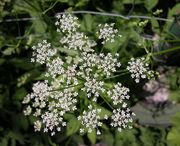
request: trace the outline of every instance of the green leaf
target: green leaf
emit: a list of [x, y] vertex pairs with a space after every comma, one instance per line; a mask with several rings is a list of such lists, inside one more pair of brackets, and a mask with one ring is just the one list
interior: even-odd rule
[[[174, 15], [176, 15], [180, 14], [180, 3], [178, 4], [177, 4], [171, 9], [169, 9], [168, 14], [168, 18], [171, 19], [172, 19]], [[171, 26], [174, 24], [167, 22], [166, 22], [163, 28], [164, 31], [166, 31], [171, 28]]]
[[87, 4], [89, 0], [81, 0], [74, 6], [77, 7], [81, 7], [87, 5]]
[[180, 90], [171, 90], [170, 93], [170, 98], [174, 101], [179, 102], [180, 100]]
[[180, 129], [180, 112], [178, 112], [175, 114], [176, 115], [172, 117], [172, 121], [174, 126], [177, 127], [179, 127]]
[[[123, 0], [123, 4], [133, 4], [133, 0]], [[143, 0], [135, 0], [134, 3], [135, 4], [142, 4], [143, 2]]]
[[178, 4], [176, 4], [173, 8], [169, 10], [168, 14], [168, 18], [172, 18], [174, 14], [175, 15], [176, 15], [180, 14], [180, 3]]
[[3, 51], [2, 52], [4, 55], [8, 56], [14, 54], [16, 52], [15, 48], [10, 47], [8, 48], [7, 48]]
[[58, 47], [55, 49], [57, 49], [62, 52], [67, 54], [68, 55], [73, 56], [78, 54], [78, 52], [73, 50], [68, 49], [66, 48]]
[[172, 118], [173, 126], [171, 130], [170, 130], [167, 136], [167, 139], [171, 146], [179, 146], [180, 142], [180, 137], [179, 139], [180, 131], [180, 113], [179, 112]]
[[26, 88], [19, 88], [19, 90], [18, 88], [13, 96], [13, 99], [16, 100], [22, 100], [25, 95], [26, 97], [27, 91], [24, 89]]
[[96, 143], [96, 130], [94, 128], [92, 132], [87, 134], [87, 136], [91, 143], [94, 144]]
[[171, 145], [172, 146], [179, 146], [180, 142], [180, 137], [179, 139], [180, 132], [180, 128], [174, 128], [168, 133], [167, 138], [167, 139]]
[[119, 35], [119, 34], [114, 38], [114, 42], [113, 43], [110, 41], [106, 42], [104, 45], [105, 49], [106, 48], [114, 54], [117, 53], [117, 50], [120, 46], [122, 41], [120, 40], [122, 39]]
[[80, 122], [76, 119], [78, 118], [73, 117], [75, 118], [73, 118], [68, 122], [66, 131], [66, 135], [69, 136], [75, 133], [79, 130], [80, 126]]
[[103, 119], [106, 114], [108, 117], [112, 114], [108, 109], [107, 109], [101, 106], [102, 107], [98, 107], [102, 110], [101, 111], [99, 114], [100, 118]]
[[15, 66], [16, 68], [20, 68], [24, 70], [29, 70], [33, 68], [34, 66], [34, 64], [30, 62], [30, 59], [24, 58], [14, 58], [9, 61], [9, 62]]
[[154, 31], [159, 34], [160, 33], [159, 24], [157, 20], [153, 19], [151, 19], [151, 23]]
[[93, 19], [92, 15], [86, 14], [88, 15], [84, 15], [84, 18], [81, 26], [84, 27], [82, 29], [86, 31], [92, 32], [90, 31], [92, 31], [93, 23]]
[[64, 3], [68, 3], [69, 0], [57, 0], [60, 2]]
[[27, 117], [25, 117], [25, 116], [21, 114], [16, 114], [18, 115], [14, 115], [13, 118], [13, 126], [14, 124], [15, 128], [19, 128], [25, 130], [27, 130], [29, 125], [29, 123]]
[[149, 11], [157, 5], [158, 1], [159, 0], [145, 0], [144, 3], [147, 10]]
[[8, 146], [8, 141], [7, 137], [5, 137], [1, 139], [0, 145], [3, 146]]
[[126, 146], [124, 145], [131, 146], [139, 146], [138, 142], [137, 141], [136, 135], [134, 135], [138, 132], [137, 131], [133, 129], [131, 130], [125, 130], [122, 132], [120, 132], [116, 130], [115, 137], [115, 146]]
[[17, 141], [21, 144], [24, 145], [24, 135], [16, 131], [11, 131], [8, 133], [8, 137]]
[[141, 127], [141, 129], [140, 127], [141, 133], [140, 140], [142, 141], [144, 145], [149, 146], [153, 146], [155, 142], [155, 139], [152, 132], [146, 128]]
[[4, 63], [6, 60], [2, 58], [0, 58], [0, 65]]
[[83, 136], [79, 134], [73, 134], [72, 139], [74, 141], [77, 143], [83, 144], [84, 142]]
[[102, 142], [109, 146], [113, 146], [114, 142], [114, 136], [109, 132], [107, 133], [102, 133]]

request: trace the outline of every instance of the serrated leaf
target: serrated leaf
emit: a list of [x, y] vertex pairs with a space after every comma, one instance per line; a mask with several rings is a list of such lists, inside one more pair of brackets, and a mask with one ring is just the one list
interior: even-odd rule
[[87, 133], [87, 136], [91, 143], [94, 144], [96, 143], [96, 130], [94, 128], [91, 133]]

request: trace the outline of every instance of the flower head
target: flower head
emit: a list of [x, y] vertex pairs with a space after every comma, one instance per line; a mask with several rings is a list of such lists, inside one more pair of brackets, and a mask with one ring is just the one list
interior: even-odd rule
[[127, 70], [131, 73], [131, 77], [134, 78], [136, 83], [140, 83], [139, 82], [141, 78], [143, 79], [151, 77], [155, 76], [154, 75], [154, 71], [151, 71], [149, 68], [149, 64], [146, 62], [144, 57], [140, 58], [137, 59], [131, 58], [131, 59], [128, 63]]
[[88, 40], [90, 39], [86, 36], [85, 35], [84, 33], [83, 33], [76, 32], [72, 34], [67, 34], [69, 35], [65, 36], [60, 40], [61, 44], [63, 44], [65, 48], [69, 49], [78, 50], [84, 51], [87, 52], [91, 52], [95, 51], [91, 48], [97, 45], [96, 44], [95, 41], [91, 40]]
[[113, 101], [113, 104], [116, 105], [119, 103], [123, 103], [125, 99], [129, 99], [131, 97], [128, 95], [129, 89], [123, 86], [122, 85], [122, 84], [118, 82], [116, 85], [113, 86], [115, 87], [107, 92], [109, 96], [110, 96]]
[[55, 24], [55, 25], [59, 27], [58, 29], [57, 27], [57, 32], [64, 32], [62, 33], [66, 32], [70, 33], [75, 32], [80, 25], [79, 25], [77, 21], [78, 19], [77, 17], [73, 16], [70, 14], [66, 14], [60, 15], [61, 14], [57, 15], [57, 19], [58, 19]]
[[[88, 133], [90, 133], [94, 130], [92, 129], [98, 129], [99, 126], [102, 126], [102, 122], [98, 121], [100, 120], [100, 116], [99, 115], [101, 111], [101, 109], [93, 109], [91, 105], [88, 106], [89, 110], [90, 111], [84, 111], [82, 116], [80, 116], [79, 115], [78, 120], [80, 120], [83, 127], [83, 128], [80, 129], [80, 132], [84, 132], [84, 130], [87, 130]], [[98, 132], [99, 134], [99, 131]]]
[[102, 43], [103, 44], [104, 44], [109, 41], [112, 42], [114, 42], [115, 35], [117, 34], [118, 30], [113, 28], [114, 27], [114, 23], [108, 24], [106, 23], [103, 25], [100, 24], [99, 26], [100, 28], [98, 32], [97, 31], [98, 37], [98, 38], [103, 40]]
[[33, 51], [32, 58], [31, 57], [31, 62], [37, 62], [41, 64], [43, 64], [49, 61], [50, 59], [50, 57], [54, 56], [56, 54], [57, 50], [55, 49], [51, 49], [51, 44], [46, 41], [48, 40], [43, 40], [43, 41], [42, 43], [38, 43], [38, 44], [39, 45], [35, 46], [32, 47]]
[[112, 120], [111, 125], [112, 127], [117, 128], [119, 132], [123, 131], [121, 130], [127, 128], [131, 128], [133, 127], [129, 124], [132, 123], [133, 119], [132, 120], [132, 116], [136, 115], [132, 112], [131, 112], [129, 108], [125, 109], [118, 109], [120, 108], [113, 110], [113, 115], [111, 117]]

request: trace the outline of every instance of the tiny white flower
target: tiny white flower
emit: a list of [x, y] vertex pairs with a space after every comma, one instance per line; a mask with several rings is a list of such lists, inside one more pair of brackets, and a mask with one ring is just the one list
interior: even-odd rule
[[42, 126], [42, 123], [38, 120], [34, 122], [34, 127], [35, 131], [40, 131]]
[[29, 106], [27, 106], [27, 107], [24, 111], [24, 115], [26, 115], [26, 116], [31, 114], [32, 110], [33, 109]]

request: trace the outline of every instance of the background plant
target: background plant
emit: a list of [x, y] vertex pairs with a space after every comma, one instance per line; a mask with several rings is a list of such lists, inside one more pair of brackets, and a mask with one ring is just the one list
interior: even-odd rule
[[[120, 13], [126, 15], [146, 15], [154, 17], [153, 13], [158, 9], [163, 9], [163, 13], [158, 14], [157, 16], [171, 19], [176, 18], [175, 22], [167, 22], [150, 19], [145, 27], [138, 27], [140, 21], [145, 21], [141, 19], [132, 19], [128, 20], [114, 17], [98, 16], [81, 14], [77, 15], [80, 19], [82, 24], [82, 28], [90, 34], [95, 30], [96, 23], [112, 22], [116, 22], [116, 28], [120, 29], [122, 37], [113, 44], [106, 44], [106, 47], [112, 54], [119, 53], [122, 59], [121, 64], [123, 64], [133, 56], [136, 57], [146, 54], [146, 51], [160, 51], [179, 46], [179, 34], [178, 15], [179, 6], [178, 1], [154, 1], [150, 3], [147, 1], [129, 1], [125, 0], [121, 1], [83, 1], [85, 0], [77, 1], [25, 1], [15, 1], [5, 2], [5, 4], [1, 10], [0, 38], [1, 56], [0, 63], [1, 77], [0, 81], [1, 83], [0, 108], [1, 124], [0, 134], [1, 140], [1, 145], [54, 145], [61, 145], [64, 143], [69, 143], [66, 145], [77, 145], [77, 143], [82, 143], [87, 142], [87, 136], [82, 137], [77, 134], [70, 135], [68, 131], [65, 136], [60, 134], [52, 138], [45, 134], [39, 133], [34, 133], [32, 125], [33, 119], [24, 117], [22, 113], [22, 107], [21, 103], [22, 99], [31, 89], [32, 84], [38, 80], [43, 79], [43, 68], [38, 65], [34, 66], [30, 61], [31, 51], [31, 46], [43, 38], [48, 39], [52, 42], [58, 42], [59, 38], [58, 38], [54, 24], [55, 20], [54, 19], [55, 14], [66, 9], [73, 10], [91, 10]], [[96, 137], [97, 141], [102, 141], [108, 145], [112, 145], [120, 143], [119, 145], [135, 143], [137, 145], [167, 145], [166, 136], [170, 129], [168, 128], [149, 128], [139, 125], [133, 131], [129, 131], [119, 136], [115, 133], [108, 129], [102, 136]], [[169, 53], [159, 56], [154, 56], [155, 61], [154, 65], [175, 67], [174, 72], [169, 74], [169, 79], [170, 89], [173, 89], [172, 97], [177, 99], [178, 102], [179, 97], [177, 92], [179, 88], [178, 65], [179, 67], [179, 51]], [[130, 104], [133, 105], [143, 98], [138, 94], [141, 89], [141, 86], [135, 86], [129, 82], [128, 86], [134, 89], [132, 95], [133, 99]], [[33, 19], [32, 21], [16, 21], [6, 22], [7, 19], [14, 19], [24, 18], [24, 17]], [[157, 140], [153, 136], [160, 132], [161, 132], [162, 137]], [[76, 129], [69, 128], [70, 131], [76, 131]], [[126, 78], [124, 77], [122, 82], [126, 82]], [[73, 54], [73, 51], [68, 51], [68, 53]], [[142, 42], [142, 36], [146, 40]], [[35, 16], [39, 18], [34, 20]], [[95, 141], [95, 135], [92, 139]], [[145, 128], [146, 132], [141, 129]], [[176, 133], [173, 137], [177, 137]], [[147, 50], [144, 49], [146, 45]], [[112, 80], [118, 80], [118, 78]]]

